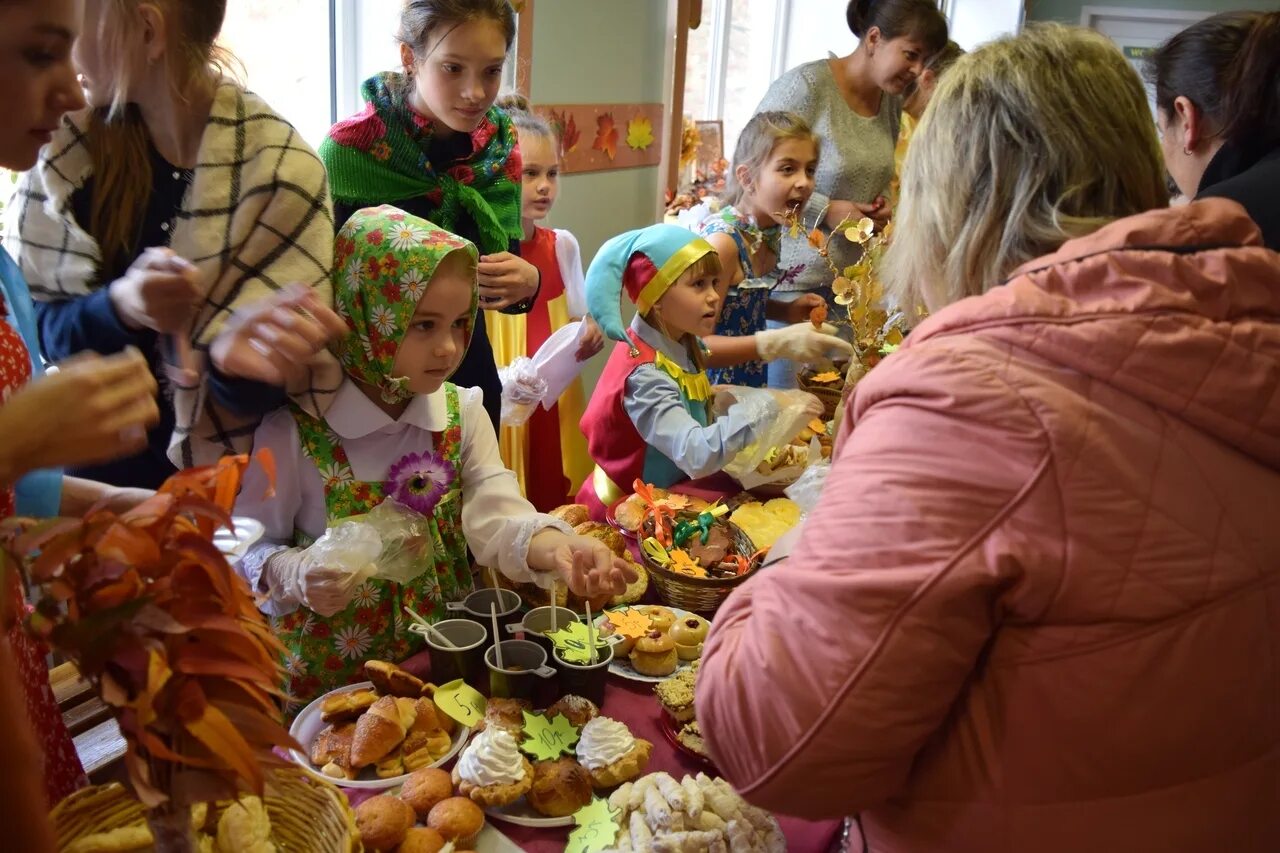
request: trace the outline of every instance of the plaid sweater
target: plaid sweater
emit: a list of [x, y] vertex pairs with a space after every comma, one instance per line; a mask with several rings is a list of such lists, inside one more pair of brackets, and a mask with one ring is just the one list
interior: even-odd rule
[[[234, 311], [257, 302], [290, 282], [304, 282], [330, 301], [334, 228], [326, 173], [316, 154], [290, 125], [257, 96], [224, 79], [216, 92], [191, 182], [172, 229], [169, 248], [198, 267], [205, 296], [187, 335], [194, 353], [199, 379], [193, 384], [170, 382], [176, 423], [168, 454], [178, 467], [209, 463], [224, 453], [248, 451], [258, 419], [232, 413], [209, 399], [206, 364], [209, 345]], [[72, 212], [72, 194], [91, 176], [92, 162], [85, 142], [90, 112], [69, 114], [42, 153], [36, 167], [22, 177], [13, 202], [6, 209], [5, 246], [17, 260], [36, 301], [75, 300], [111, 283], [99, 279], [100, 249]], [[321, 415], [341, 381], [341, 368], [327, 351], [314, 358], [308, 380], [286, 390], [307, 410]]]

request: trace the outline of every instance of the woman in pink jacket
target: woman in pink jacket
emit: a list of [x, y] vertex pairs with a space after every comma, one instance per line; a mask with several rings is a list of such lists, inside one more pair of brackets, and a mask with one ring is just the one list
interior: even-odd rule
[[787, 557], [747, 583], [720, 609], [701, 668], [697, 717], [719, 767], [748, 800], [783, 813], [815, 818], [859, 813], [868, 849], [877, 853], [1277, 851], [1280, 843], [1280, 256], [1263, 247], [1258, 229], [1237, 203], [1217, 198], [1163, 210], [1163, 168], [1142, 85], [1113, 45], [1099, 34], [1054, 26], [991, 44], [956, 62], [936, 93], [910, 148], [888, 284], [901, 304], [925, 303], [934, 314], [858, 386], [823, 495]]

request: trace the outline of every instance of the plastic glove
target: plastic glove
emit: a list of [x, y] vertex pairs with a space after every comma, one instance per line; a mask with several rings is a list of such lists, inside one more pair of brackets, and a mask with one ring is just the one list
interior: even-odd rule
[[851, 344], [835, 336], [836, 328], [830, 324], [824, 324], [821, 331], [808, 322], [798, 323], [778, 329], [761, 331], [755, 334], [757, 349], [762, 360], [769, 361], [781, 358], [801, 362], [808, 362], [840, 355], [851, 356], [853, 352]]
[[535, 572], [556, 572], [574, 594], [591, 600], [594, 606], [599, 606], [613, 596], [622, 593], [638, 576], [624, 558], [616, 557], [603, 542], [589, 537], [566, 534], [552, 527], [536, 533], [530, 542], [527, 558], [529, 568]]
[[273, 598], [285, 604], [302, 604], [321, 616], [330, 617], [341, 611], [350, 603], [355, 589], [363, 579], [347, 570], [320, 565], [307, 553], [307, 549], [292, 548], [271, 555], [264, 568], [268, 587]]

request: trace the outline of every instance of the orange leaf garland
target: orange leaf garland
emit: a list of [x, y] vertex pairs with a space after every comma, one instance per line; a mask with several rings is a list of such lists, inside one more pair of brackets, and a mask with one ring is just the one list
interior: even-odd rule
[[619, 132], [614, 119], [612, 113], [604, 113], [597, 117], [597, 133], [591, 148], [604, 153], [610, 161], [615, 160], [619, 138]]

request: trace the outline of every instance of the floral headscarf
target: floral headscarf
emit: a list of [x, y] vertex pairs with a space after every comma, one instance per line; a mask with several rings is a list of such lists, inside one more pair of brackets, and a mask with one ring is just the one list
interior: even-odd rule
[[[398, 349], [418, 305], [443, 259], [453, 252], [466, 251], [474, 267], [479, 255], [473, 243], [446, 231], [432, 223], [387, 205], [358, 211], [348, 219], [336, 238], [333, 277], [336, 310], [351, 330], [334, 344], [335, 354], [349, 376], [379, 389], [386, 402], [402, 402], [414, 396], [405, 386], [408, 378], [391, 375]], [[470, 320], [467, 325], [465, 343], [469, 346], [478, 304], [478, 286], [473, 278]]]

